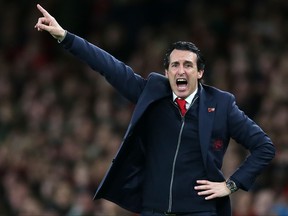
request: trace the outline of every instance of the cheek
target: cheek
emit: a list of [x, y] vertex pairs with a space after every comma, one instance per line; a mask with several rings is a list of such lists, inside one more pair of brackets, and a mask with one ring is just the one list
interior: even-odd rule
[[170, 80], [172, 81], [175, 77], [175, 73], [173, 71], [169, 70], [170, 71], [166, 70], [165, 72], [165, 76]]
[[170, 73], [165, 73], [165, 76], [168, 78], [170, 86], [173, 88], [173, 86], [177, 85], [176, 84], [172, 74]]

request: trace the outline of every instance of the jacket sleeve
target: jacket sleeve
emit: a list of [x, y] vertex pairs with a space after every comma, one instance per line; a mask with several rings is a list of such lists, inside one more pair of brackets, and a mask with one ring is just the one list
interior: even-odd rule
[[238, 143], [244, 146], [250, 153], [245, 160], [240, 166], [233, 174], [230, 178], [235, 181], [238, 187], [244, 190], [249, 190], [255, 181], [257, 177], [261, 172], [271, 161], [275, 155], [275, 148], [271, 140], [263, 130], [253, 121], [245, 115], [243, 111], [240, 110], [236, 104], [234, 96], [231, 96], [231, 107], [228, 113], [228, 124], [230, 132], [231, 137]]
[[100, 48], [90, 43], [84, 39], [69, 32], [67, 32], [66, 36], [60, 44], [73, 55], [81, 60], [90, 66], [94, 70], [98, 72], [105, 77], [106, 80], [118, 91], [125, 97], [132, 102], [136, 103], [146, 83], [146, 79], [135, 73], [131, 68], [108, 53]]

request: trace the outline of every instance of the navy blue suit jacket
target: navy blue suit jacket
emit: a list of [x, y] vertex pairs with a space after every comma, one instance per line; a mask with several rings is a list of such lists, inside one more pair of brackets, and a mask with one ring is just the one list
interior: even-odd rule
[[[151, 73], [146, 79], [138, 75], [129, 67], [106, 52], [83, 39], [68, 32], [62, 43], [64, 47], [71, 53], [85, 62], [93, 69], [102, 74], [111, 85], [119, 91], [122, 95], [136, 105], [129, 125], [121, 146], [111, 164], [110, 168], [103, 179], [96, 192], [94, 199], [104, 198], [113, 202], [133, 212], [141, 212], [142, 185], [144, 172], [144, 157], [136, 127], [141, 117], [150, 104], [162, 98], [172, 94], [168, 79], [164, 76], [157, 73]], [[245, 115], [237, 106], [233, 95], [210, 86], [204, 85], [199, 85], [200, 90], [199, 101], [199, 136], [203, 160], [208, 176], [208, 180], [213, 181], [221, 182], [225, 180], [221, 170], [224, 155], [229, 143], [231, 137], [251, 153], [231, 177], [241, 189], [246, 190], [250, 188], [259, 174], [269, 163], [273, 158], [275, 154], [275, 149], [269, 137], [263, 132], [259, 126]], [[227, 215], [231, 214], [231, 210], [229, 196], [217, 199], [217, 207], [219, 215]]]

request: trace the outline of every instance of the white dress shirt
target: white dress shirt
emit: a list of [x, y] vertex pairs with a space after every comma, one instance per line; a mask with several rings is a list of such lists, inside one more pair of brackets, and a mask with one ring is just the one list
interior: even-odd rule
[[[195, 91], [186, 98], [185, 97], [186, 105], [186, 109], [188, 110], [191, 104], [193, 99], [197, 92], [198, 88], [196, 88]], [[173, 92], [173, 101], [177, 104], [175, 100], [177, 98], [178, 98], [176, 94]]]

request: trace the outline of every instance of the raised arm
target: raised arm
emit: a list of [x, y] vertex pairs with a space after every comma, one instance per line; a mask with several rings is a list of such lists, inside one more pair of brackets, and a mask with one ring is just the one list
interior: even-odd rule
[[38, 4], [37, 5], [38, 10], [42, 13], [43, 17], [41, 17], [39, 18], [37, 24], [36, 22], [35, 28], [39, 31], [46, 31], [50, 33], [53, 37], [59, 41], [61, 41], [65, 38], [66, 32], [58, 23], [55, 18], [48, 13], [43, 7]]
[[66, 50], [76, 57], [89, 65], [94, 71], [98, 72], [105, 77], [108, 82], [127, 99], [134, 103], [136, 103], [138, 100], [146, 83], [146, 79], [135, 73], [134, 73], [133, 69], [110, 54], [96, 46], [90, 43], [84, 39], [64, 30], [58, 23], [55, 18], [48, 13], [45, 9], [38, 4], [37, 7], [42, 14], [44, 16], [39, 18], [35, 26], [38, 31], [46, 31], [52, 35], [56, 39], [57, 39]]

